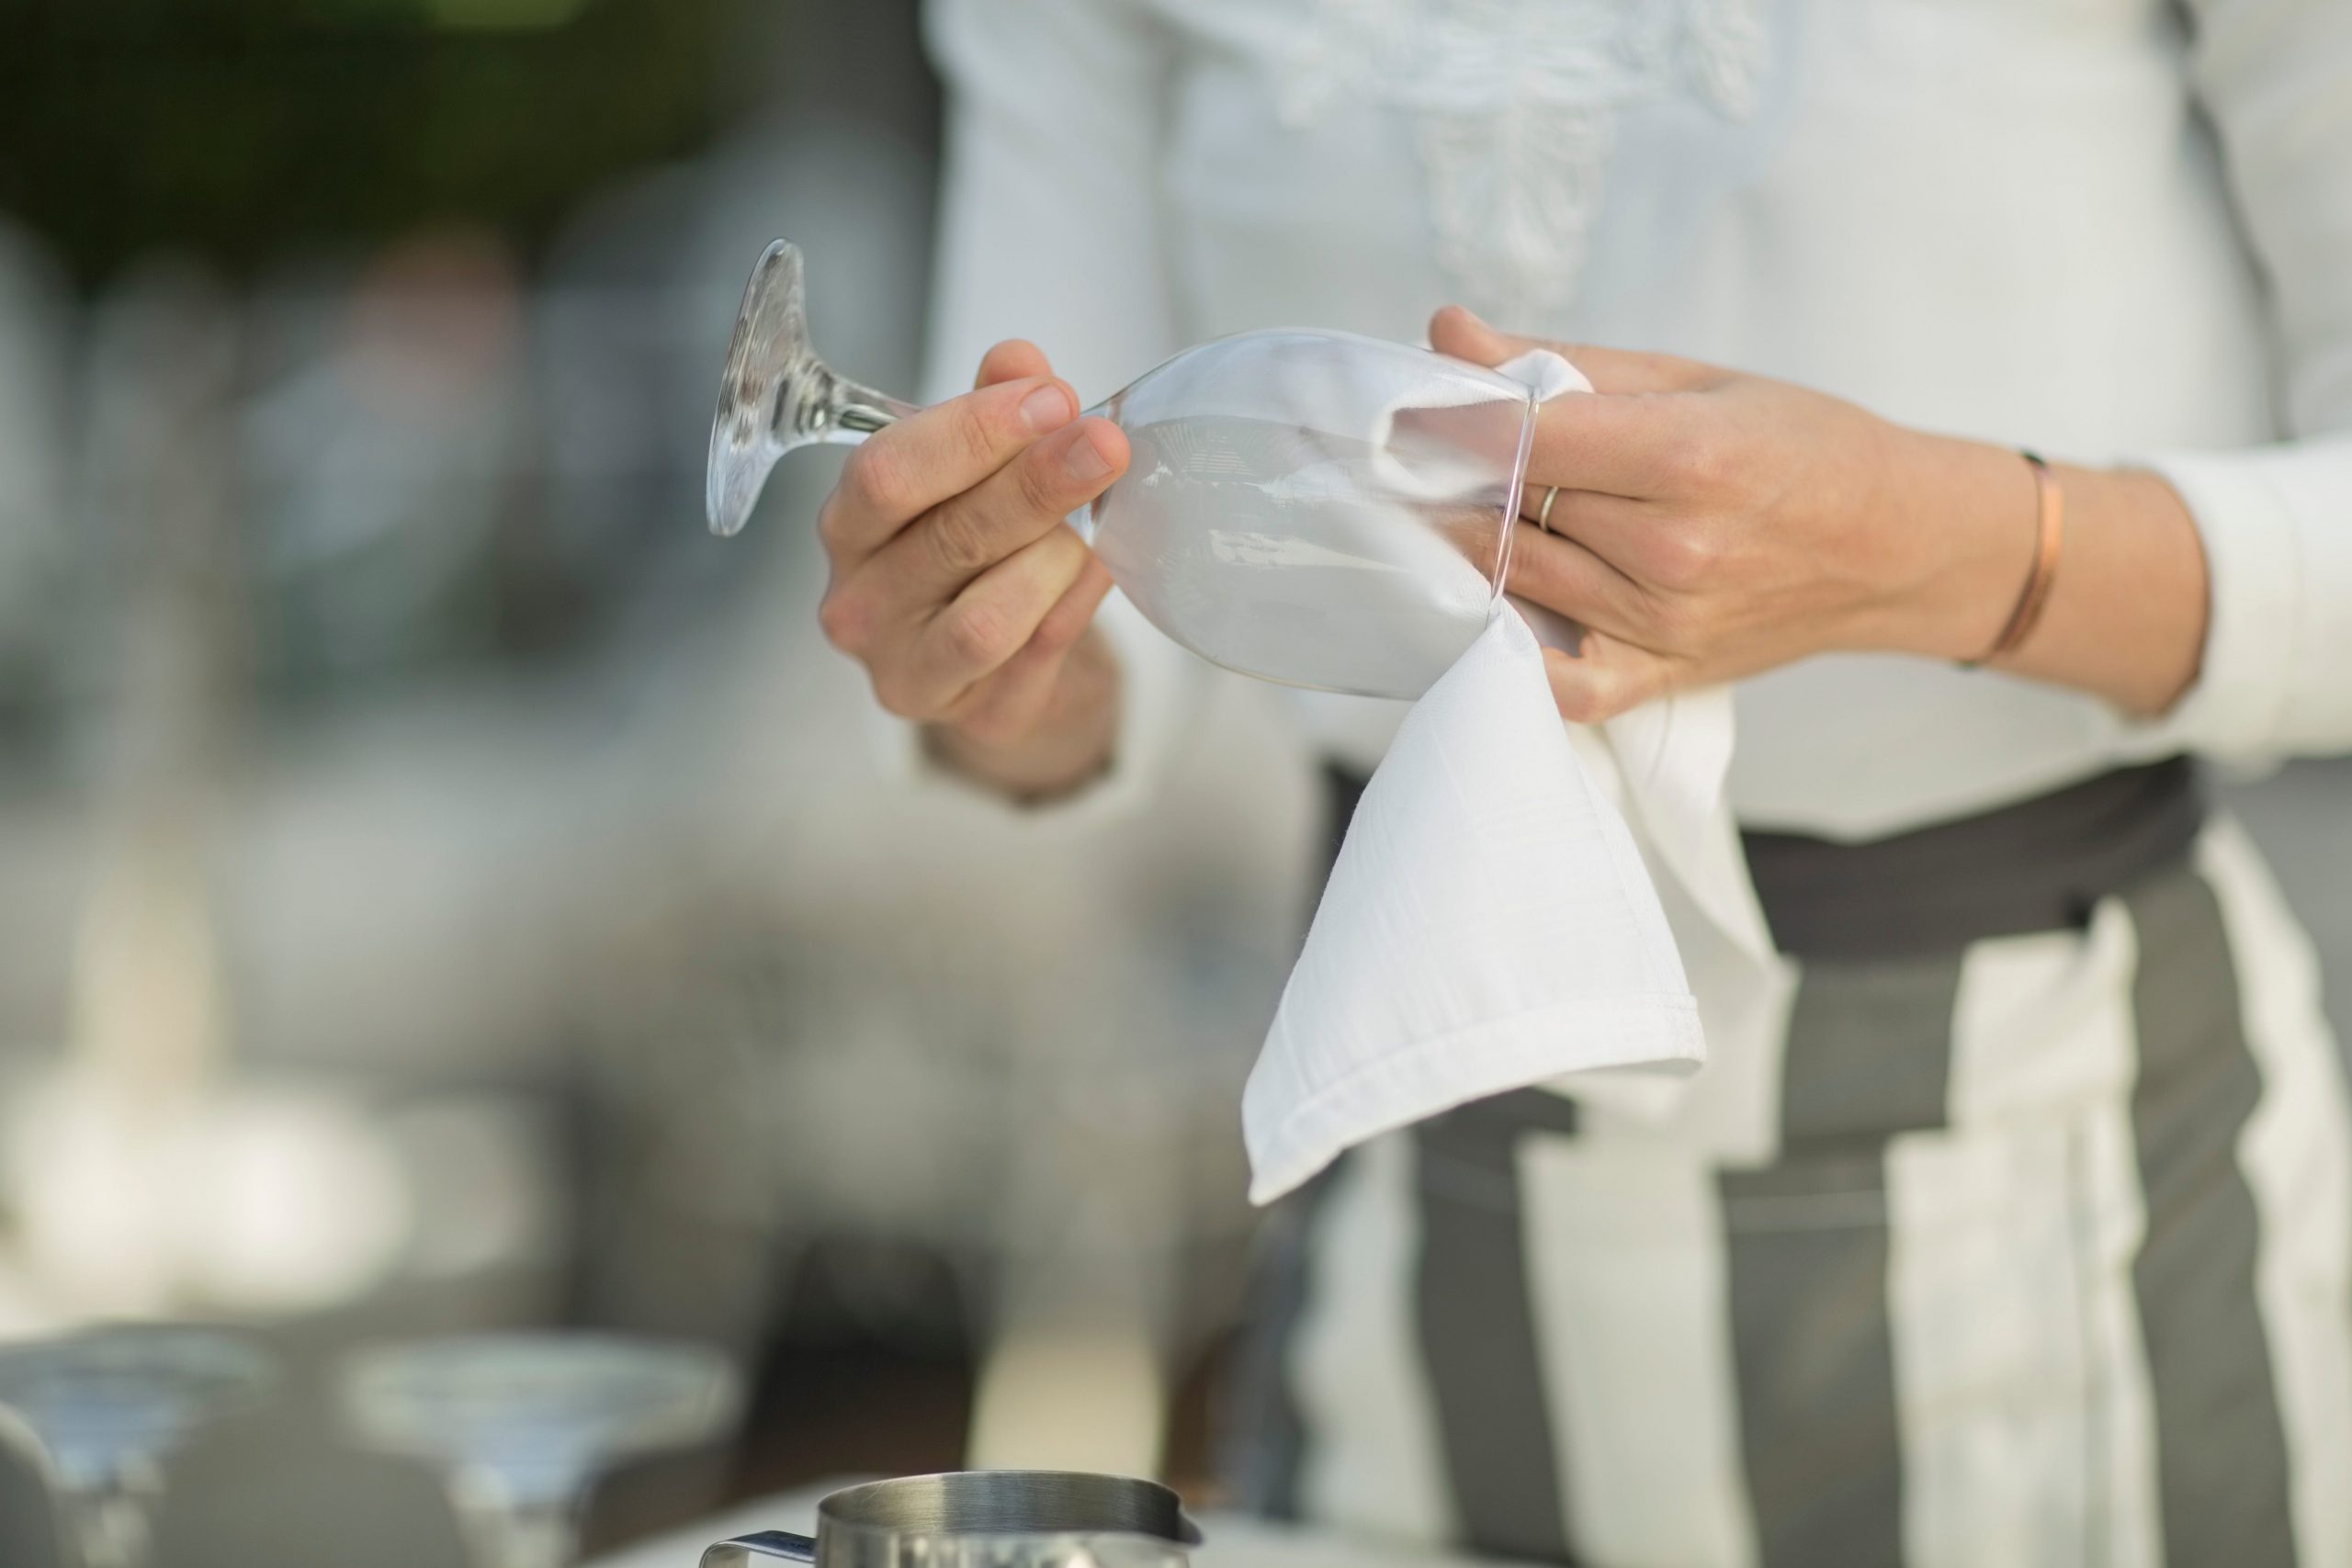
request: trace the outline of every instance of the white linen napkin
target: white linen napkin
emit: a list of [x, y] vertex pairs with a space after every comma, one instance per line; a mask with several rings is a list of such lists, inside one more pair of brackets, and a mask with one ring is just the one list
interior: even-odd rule
[[[1723, 789], [1733, 738], [1728, 692], [1683, 693], [1590, 730], [1564, 726], [1552, 701], [1535, 623], [1551, 641], [1568, 630], [1555, 616], [1505, 604], [1484, 634], [1413, 707], [1363, 795], [1243, 1098], [1252, 1202], [1268, 1203], [1308, 1179], [1351, 1145], [1482, 1097], [1571, 1078], [1575, 1092], [1637, 1115], [1663, 1115], [1706, 1055], [1700, 1002], [1686, 973], [1678, 933], [1707, 957], [1708, 989], [1737, 1007], [1770, 960], [1770, 943], [1750, 885]], [[1589, 389], [1560, 355], [1538, 351], [1500, 367], [1549, 397]], [[1652, 876], [1673, 885], [1665, 907]]]

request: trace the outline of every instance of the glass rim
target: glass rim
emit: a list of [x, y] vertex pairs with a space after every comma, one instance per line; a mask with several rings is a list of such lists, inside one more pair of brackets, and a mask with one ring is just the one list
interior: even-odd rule
[[1521, 514], [1534, 431], [1542, 402], [1532, 386], [1523, 389], [1523, 410], [1521, 430], [1501, 512], [1500, 535], [1492, 578], [1488, 609], [1490, 620], [1504, 598], [1518, 520]]

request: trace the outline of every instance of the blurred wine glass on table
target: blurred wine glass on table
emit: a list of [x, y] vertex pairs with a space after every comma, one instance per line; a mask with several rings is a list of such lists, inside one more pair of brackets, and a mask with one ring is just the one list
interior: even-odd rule
[[161, 1462], [198, 1427], [249, 1407], [266, 1393], [276, 1380], [276, 1363], [257, 1344], [233, 1332], [179, 1325], [123, 1325], [0, 1348], [0, 1404], [14, 1412], [38, 1440], [81, 1568], [144, 1568], [149, 1562], [153, 1504], [161, 1489]]
[[382, 1347], [356, 1355], [344, 1367], [340, 1389], [344, 1418], [363, 1443], [429, 1460], [439, 1466], [478, 1568], [566, 1568], [578, 1560], [580, 1512], [594, 1483], [622, 1461], [707, 1442], [729, 1429], [741, 1404], [741, 1380], [728, 1357], [702, 1347], [584, 1333], [518, 1332], [444, 1338]]

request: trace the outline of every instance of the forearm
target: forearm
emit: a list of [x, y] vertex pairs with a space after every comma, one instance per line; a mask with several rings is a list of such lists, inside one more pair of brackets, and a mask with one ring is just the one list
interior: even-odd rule
[[[2195, 681], [2204, 644], [2208, 609], [2207, 565], [2196, 525], [2182, 500], [2163, 479], [2148, 472], [2052, 465], [2066, 505], [2064, 544], [2049, 599], [2039, 622], [2020, 647], [1993, 662], [2006, 672], [2090, 693], [2132, 714], [2150, 717], [2167, 711]], [[2036, 489], [2030, 468], [2017, 452], [1988, 445], [1906, 433], [1905, 489], [1924, 498], [1918, 523], [1943, 532], [1952, 544], [1946, 568], [1928, 585], [1897, 640], [1908, 651], [1957, 660], [1979, 658], [1997, 637], [2030, 572], [2036, 536]]]

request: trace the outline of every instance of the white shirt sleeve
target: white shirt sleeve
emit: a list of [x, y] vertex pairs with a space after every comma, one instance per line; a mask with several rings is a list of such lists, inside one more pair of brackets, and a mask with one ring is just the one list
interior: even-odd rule
[[2176, 711], [2144, 737], [2243, 761], [2352, 750], [2352, 5], [2344, 0], [2190, 0], [2194, 83], [2220, 140], [2241, 222], [2267, 282], [2281, 372], [2278, 393], [2290, 441], [2237, 453], [2162, 454], [2148, 462], [2180, 491], [2199, 524], [2211, 571], [2211, 623], [2200, 676]]
[[[1182, 346], [1167, 266], [1160, 199], [1169, 72], [1168, 39], [1138, 0], [929, 0], [925, 37], [947, 90], [946, 154], [924, 385], [933, 401], [967, 390], [987, 348], [1010, 336], [1033, 340], [1089, 403], [1104, 398]], [[1148, 793], [1204, 689], [1200, 661], [1157, 632], [1114, 592], [1098, 620], [1121, 664], [1121, 721], [1109, 772], [1069, 805], [1086, 819], [1128, 808]], [[912, 727], [883, 716], [878, 737], [901, 773], [962, 787], [962, 782], [925, 761]]]

